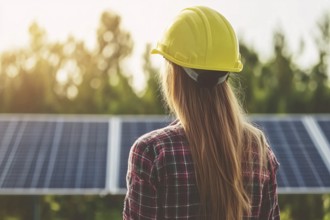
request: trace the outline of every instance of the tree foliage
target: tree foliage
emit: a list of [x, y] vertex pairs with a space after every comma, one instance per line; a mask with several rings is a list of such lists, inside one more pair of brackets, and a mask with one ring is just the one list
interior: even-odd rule
[[[328, 26], [329, 20], [324, 20], [324, 24], [319, 27], [323, 34], [315, 41], [323, 46], [319, 48], [319, 61], [309, 69], [305, 70], [300, 68], [294, 61], [291, 54], [287, 51], [286, 39], [282, 32], [275, 32], [274, 37], [273, 57], [265, 63], [260, 62], [257, 53], [245, 45], [241, 45], [241, 52], [245, 66], [240, 81], [243, 92], [243, 103], [247, 110], [252, 113], [325, 113], [330, 112], [330, 99], [329, 60], [330, 58], [329, 53], [330, 41], [327, 41], [330, 35], [329, 31], [322, 30]], [[237, 86], [237, 82], [233, 83]]]
[[104, 12], [101, 17], [97, 34], [97, 45], [93, 50], [88, 50], [83, 42], [77, 40], [71, 36], [64, 42], [48, 42], [46, 31], [34, 22], [29, 28], [30, 42], [28, 47], [17, 50], [5, 52], [1, 55], [0, 84], [0, 112], [23, 113], [110, 113], [114, 114], [137, 113], [143, 113], [143, 109], [138, 109], [134, 107], [142, 101], [136, 94], [131, 85], [131, 78], [121, 70], [123, 61], [131, 52], [134, 45], [129, 33], [121, 28], [119, 15], [109, 12]]

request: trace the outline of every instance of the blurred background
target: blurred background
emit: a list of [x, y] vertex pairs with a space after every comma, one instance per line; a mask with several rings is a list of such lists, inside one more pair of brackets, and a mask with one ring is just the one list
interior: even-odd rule
[[[330, 1], [326, 0], [281, 0], [272, 2], [260, 0], [203, 1], [145, 0], [138, 2], [131, 1], [51, 0], [0, 0], [0, 113], [67, 114], [87, 114], [128, 115], [166, 114], [158, 88], [157, 76], [162, 62], [162, 57], [150, 57], [149, 52], [173, 17], [184, 7], [201, 4], [215, 8], [224, 14], [233, 25], [239, 38], [244, 67], [243, 73], [231, 81], [239, 89], [238, 95], [244, 107], [249, 114], [309, 114], [330, 113]], [[39, 210], [34, 210], [35, 196], [0, 196], [0, 219], [8, 220], [35, 219], [34, 211], [41, 213], [40, 218], [53, 220], [66, 219], [121, 219], [124, 196], [113, 195], [99, 196], [69, 196], [45, 195], [37, 198], [40, 205]], [[330, 194], [281, 194], [279, 198], [283, 220], [293, 219], [330, 220]]]

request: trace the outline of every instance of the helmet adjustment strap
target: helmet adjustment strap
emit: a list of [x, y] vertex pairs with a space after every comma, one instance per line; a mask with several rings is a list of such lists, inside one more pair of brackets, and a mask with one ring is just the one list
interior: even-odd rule
[[204, 87], [212, 87], [222, 83], [228, 78], [229, 74], [229, 72], [225, 73], [220, 71], [217, 73], [217, 71], [213, 71], [216, 73], [207, 74], [199, 73], [194, 70], [195, 69], [183, 67], [184, 70], [190, 78], [197, 82], [199, 86]]

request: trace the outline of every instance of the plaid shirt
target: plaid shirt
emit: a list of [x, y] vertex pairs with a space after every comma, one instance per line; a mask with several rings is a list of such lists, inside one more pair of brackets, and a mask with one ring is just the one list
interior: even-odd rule
[[[198, 214], [200, 204], [198, 190], [196, 184], [193, 161], [187, 140], [182, 127], [179, 123], [177, 123], [149, 133], [139, 138], [132, 147], [130, 152], [128, 165], [127, 180], [127, 193], [125, 199], [123, 215], [123, 219], [202, 219]], [[251, 214], [243, 217], [248, 220], [261, 219], [263, 220], [270, 219], [276, 220], [280, 219], [278, 202], [277, 197], [277, 191], [276, 172], [279, 165], [273, 152], [268, 148], [267, 156], [268, 162], [268, 171], [261, 174], [258, 169], [252, 173], [242, 171], [247, 183], [246, 186], [252, 188], [252, 201]], [[252, 187], [248, 181], [249, 176], [253, 178]]]

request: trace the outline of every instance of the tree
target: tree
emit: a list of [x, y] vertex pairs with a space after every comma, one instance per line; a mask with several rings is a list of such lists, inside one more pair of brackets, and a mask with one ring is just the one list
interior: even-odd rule
[[146, 47], [144, 55], [143, 54], [144, 63], [143, 67], [147, 83], [146, 88], [142, 97], [143, 103], [144, 101], [145, 110], [145, 114], [164, 114], [164, 106], [165, 106], [161, 92], [161, 88], [160, 87], [158, 78], [159, 76], [159, 70], [156, 69], [152, 64], [150, 60], [150, 57], [151, 45], [147, 43]]
[[257, 113], [258, 112], [264, 112], [264, 106], [262, 105], [264, 101], [266, 93], [266, 88], [261, 82], [262, 76], [261, 78], [260, 73], [262, 66], [257, 53], [253, 49], [249, 48], [241, 39], [240, 50], [243, 64], [244, 64], [243, 74], [235, 75], [237, 74], [230, 74], [230, 83], [232, 83], [237, 95], [240, 99], [245, 109], [249, 112]]
[[330, 101], [329, 103], [330, 91], [329, 78], [330, 70], [329, 66], [330, 52], [330, 14], [325, 14], [320, 20], [318, 24], [318, 28], [319, 34], [316, 39], [316, 43], [318, 48], [319, 54], [319, 62], [313, 67], [311, 72], [309, 86], [311, 90], [312, 94], [311, 99], [311, 111], [316, 112], [325, 113], [330, 111]]

